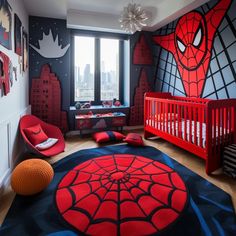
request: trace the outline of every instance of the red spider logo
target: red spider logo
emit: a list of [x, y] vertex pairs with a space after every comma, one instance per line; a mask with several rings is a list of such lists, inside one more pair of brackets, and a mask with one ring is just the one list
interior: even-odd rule
[[209, 11], [204, 15], [196, 11], [188, 13], [179, 19], [175, 30], [176, 31], [170, 34], [162, 36], [153, 36], [153, 40], [162, 47], [173, 54], [177, 64], [180, 75], [182, 79], [185, 90], [187, 96], [192, 97], [200, 97], [202, 93], [203, 87], [210, 62], [212, 46], [213, 46], [213, 41], [216, 31], [220, 24], [230, 5], [232, 0], [221, 0]]

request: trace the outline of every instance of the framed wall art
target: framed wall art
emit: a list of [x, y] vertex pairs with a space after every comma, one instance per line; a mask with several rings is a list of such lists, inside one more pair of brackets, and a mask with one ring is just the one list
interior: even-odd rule
[[23, 71], [25, 72], [27, 70], [28, 66], [28, 36], [26, 32], [26, 31], [23, 30], [23, 37], [22, 35], [23, 43]]
[[10, 50], [12, 49], [12, 28], [12, 9], [7, 0], [1, 0], [0, 3], [0, 44]]
[[18, 54], [20, 56], [22, 56], [22, 24], [18, 16], [16, 15], [18, 14], [14, 14], [14, 35], [15, 53]]

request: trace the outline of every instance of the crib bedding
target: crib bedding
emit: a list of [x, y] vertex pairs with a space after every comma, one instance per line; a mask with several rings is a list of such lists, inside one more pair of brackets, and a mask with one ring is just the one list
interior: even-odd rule
[[[179, 123], [182, 123], [181, 124], [180, 130], [181, 134], [181, 138], [184, 140], [190, 141], [190, 136], [191, 138], [191, 142], [194, 143], [195, 130], [194, 129], [195, 125], [195, 121], [194, 120], [190, 121], [191, 120], [186, 119], [186, 123], [184, 119], [180, 120], [180, 122], [178, 120], [174, 121], [161, 122], [155, 121], [148, 119], [146, 124], [156, 128], [157, 129], [161, 131], [164, 131], [172, 135], [177, 136], [178, 136]], [[197, 121], [196, 124], [196, 145], [201, 146], [205, 148], [206, 146], [206, 123], [201, 123]], [[217, 139], [218, 135], [219, 132], [221, 137], [223, 134], [221, 126], [218, 133], [218, 127], [216, 127], [216, 137]], [[200, 141], [200, 137], [202, 140], [202, 146], [200, 142]], [[189, 128], [190, 123], [193, 126]], [[185, 125], [186, 127], [186, 136], [185, 133]], [[213, 130], [212, 135], [214, 135], [214, 131]], [[167, 128], [168, 125], [168, 130]]]

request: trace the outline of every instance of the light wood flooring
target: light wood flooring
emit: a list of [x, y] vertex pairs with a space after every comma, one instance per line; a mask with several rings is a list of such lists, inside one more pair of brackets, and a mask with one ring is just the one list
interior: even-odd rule
[[[152, 140], [145, 140], [145, 144], [156, 148], [160, 150], [165, 153], [178, 162], [187, 167], [209, 181], [225, 191], [231, 195], [235, 210], [236, 208], [236, 181], [229, 177], [223, 174], [219, 171], [213, 175], [209, 176], [205, 173], [205, 164], [203, 160], [186, 151], [171, 144], [167, 142], [162, 139], [157, 138]], [[86, 137], [80, 138], [80, 135], [71, 135], [66, 138], [66, 148], [64, 152], [52, 158], [47, 159], [51, 164], [56, 162], [61, 159], [79, 150], [98, 147], [99, 145], [93, 141], [89, 135]], [[0, 200], [0, 225], [1, 225], [13, 200], [15, 195], [10, 187], [9, 187], [1, 197]], [[135, 130], [136, 133], [142, 134], [142, 130]], [[134, 132], [133, 130], [128, 132]]]

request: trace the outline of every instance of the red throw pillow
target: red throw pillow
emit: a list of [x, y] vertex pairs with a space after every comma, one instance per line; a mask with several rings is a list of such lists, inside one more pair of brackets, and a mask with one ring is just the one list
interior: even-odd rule
[[125, 137], [124, 135], [118, 132], [112, 131], [105, 131], [103, 132], [98, 132], [93, 134], [93, 139], [98, 143], [102, 143], [112, 141], [120, 141], [124, 139]]
[[29, 140], [34, 146], [47, 140], [48, 138], [48, 137], [44, 132], [40, 124], [37, 124], [37, 125], [29, 127], [24, 129], [24, 131], [26, 135]]
[[131, 145], [136, 146], [144, 146], [144, 143], [141, 135], [134, 133], [129, 133], [124, 140], [126, 142]]

